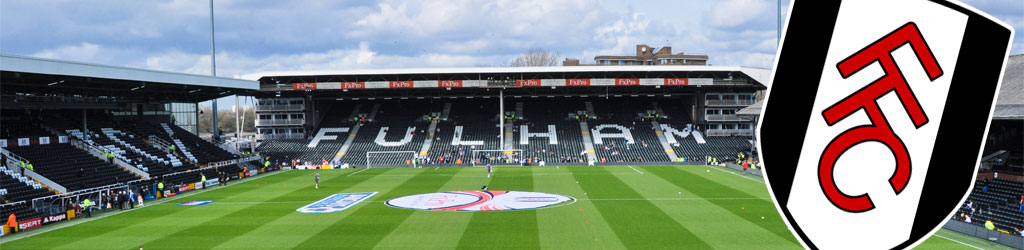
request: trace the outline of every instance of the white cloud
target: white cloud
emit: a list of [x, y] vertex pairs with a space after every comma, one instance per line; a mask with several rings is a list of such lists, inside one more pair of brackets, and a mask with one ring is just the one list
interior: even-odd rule
[[[637, 43], [658, 47], [672, 44], [674, 52], [709, 55], [711, 64], [770, 67], [776, 46], [775, 1], [757, 0], [618, 2], [598, 0], [478, 0], [349, 2], [306, 0], [298, 2], [217, 0], [218, 75], [232, 75], [271, 70], [423, 67], [467, 67], [483, 64], [498, 65], [531, 48], [544, 48], [589, 63], [595, 55], [632, 54]], [[156, 3], [122, 0], [95, 2], [4, 1], [4, 15], [0, 15], [0, 50], [6, 53], [202, 74], [209, 73], [208, 3], [204, 1], [175, 0]], [[973, 5], [1009, 23], [1019, 31], [1024, 29], [1024, 12], [1018, 0], [967, 0]], [[1021, 39], [1017, 39], [1012, 53], [1022, 53]], [[30, 42], [18, 37], [34, 37]]]
[[771, 4], [764, 0], [726, 0], [724, 1], [718, 1], [705, 16], [706, 22], [710, 27], [729, 28], [752, 24], [755, 20], [759, 21], [767, 17], [774, 17], [775, 4]]

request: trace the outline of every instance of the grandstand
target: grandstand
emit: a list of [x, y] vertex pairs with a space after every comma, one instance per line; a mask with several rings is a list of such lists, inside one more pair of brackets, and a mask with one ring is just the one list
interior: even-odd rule
[[[946, 228], [977, 237], [990, 240], [1010, 246], [1024, 247], [1024, 238], [1017, 230], [1024, 229], [1024, 175], [1024, 113], [1024, 87], [1019, 83], [1024, 82], [1024, 55], [1014, 55], [1009, 57], [993, 116], [985, 143], [980, 164], [980, 169], [974, 186], [966, 201], [952, 218]], [[992, 221], [995, 227], [993, 231], [983, 230], [986, 221]], [[970, 217], [969, 226], [963, 225]]]
[[[260, 82], [257, 112], [258, 150], [273, 155], [280, 162], [309, 162], [317, 164], [325, 160], [347, 166], [411, 166], [413, 154], [396, 152], [416, 151], [417, 162], [429, 165], [454, 166], [479, 163], [548, 164], [658, 164], [690, 161], [701, 163], [709, 156], [724, 161], [734, 159], [739, 151], [751, 155], [753, 120], [736, 115], [737, 111], [752, 104], [765, 88], [768, 70], [738, 67], [688, 66], [595, 66], [591, 67], [410, 69], [357, 71], [297, 72], [269, 72], [241, 76]], [[374, 154], [368, 158], [367, 152], [394, 152]]]
[[[150, 198], [164, 196], [155, 189], [154, 183], [165, 182], [168, 190], [200, 182], [202, 173], [212, 178], [222, 173], [237, 178], [246, 168], [254, 170], [258, 162], [221, 148], [218, 144], [196, 136], [197, 103], [224, 96], [255, 90], [258, 84], [252, 81], [146, 70], [8, 55], [0, 55], [0, 81], [4, 82], [0, 96], [0, 154], [4, 160], [0, 174], [0, 216], [6, 218], [12, 213], [17, 215], [23, 230], [54, 222], [48, 219], [74, 208], [69, 205], [88, 198], [98, 202], [106, 202], [101, 194], [119, 190], [130, 190]], [[33, 169], [19, 168], [23, 163], [32, 165]], [[31, 223], [45, 217], [42, 223]]]

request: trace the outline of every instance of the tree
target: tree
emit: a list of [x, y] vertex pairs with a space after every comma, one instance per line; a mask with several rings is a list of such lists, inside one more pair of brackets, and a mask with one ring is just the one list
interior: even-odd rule
[[509, 62], [507, 66], [512, 67], [532, 67], [559, 66], [560, 54], [556, 52], [552, 52], [548, 50], [539, 48], [531, 48], [526, 53], [519, 56]]
[[[232, 135], [236, 129], [235, 114], [232, 110], [222, 110], [218, 112], [218, 124], [219, 128], [223, 133]], [[212, 133], [212, 111], [210, 106], [201, 106], [202, 113], [199, 120], [198, 125], [200, 133]], [[253, 107], [243, 107], [242, 112], [244, 112], [243, 117], [243, 126], [245, 132], [255, 132], [255, 111]]]

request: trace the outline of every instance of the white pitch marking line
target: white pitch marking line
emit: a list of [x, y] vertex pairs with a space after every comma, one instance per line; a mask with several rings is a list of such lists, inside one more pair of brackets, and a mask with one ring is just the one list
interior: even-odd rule
[[368, 168], [358, 171], [352, 173], [346, 176], [351, 176], [364, 171], [368, 170], [370, 168]]
[[711, 166], [706, 166], [706, 167], [718, 170], [719, 171], [725, 172], [728, 173], [745, 178], [755, 181], [759, 182], [764, 183], [762, 180], [758, 180], [751, 177], [745, 175], [741, 175], [730, 171], [728, 171]]
[[985, 249], [972, 245], [959, 241], [943, 236], [937, 234], [933, 235], [935, 236], [949, 240], [966, 246], [981, 250], [983, 250]]
[[627, 165], [627, 166], [635, 171], [640, 174], [644, 174], [644, 173], [635, 168], [630, 165]]
[[436, 166], [434, 170], [438, 170], [439, 169], [439, 165], [437, 168]]

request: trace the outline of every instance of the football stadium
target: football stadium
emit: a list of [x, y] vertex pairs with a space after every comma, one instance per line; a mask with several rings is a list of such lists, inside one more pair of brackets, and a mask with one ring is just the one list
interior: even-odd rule
[[[752, 126], [759, 112], [759, 91], [766, 89], [768, 70], [743, 67], [704, 66], [613, 66], [420, 69], [256, 73], [236, 79], [183, 74], [17, 56], [3, 55], [3, 128], [2, 215], [16, 220], [13, 228], [4, 224], [3, 249], [149, 248], [154, 249], [212, 248], [589, 249], [801, 249], [774, 206], [760, 173]], [[961, 215], [918, 247], [925, 249], [1007, 249], [1021, 237], [1010, 234], [1022, 224], [1016, 201], [1021, 191], [1020, 116], [1010, 105], [1001, 105], [977, 185]], [[257, 96], [255, 143], [248, 150], [200, 138], [186, 128], [195, 127], [196, 103], [232, 94]], [[1013, 56], [1010, 67], [1023, 66], [1021, 56]], [[998, 231], [983, 230], [985, 221], [992, 221]]]
[[[355, 67], [288, 63], [315, 55], [259, 60], [228, 53], [227, 59], [272, 65], [228, 77], [216, 76], [216, 51], [207, 60], [196, 57], [173, 58], [210, 66], [210, 75], [82, 60], [57, 59], [45, 53], [0, 53], [0, 249], [655, 249], [804, 249], [774, 202], [764, 177], [773, 167], [762, 164], [756, 133], [773, 70], [760, 66], [710, 64], [708, 55], [673, 53], [670, 45], [656, 47], [638, 44], [635, 55], [597, 55], [591, 65], [570, 57], [539, 65], [529, 64], [436, 66], [423, 57], [423, 67]], [[918, 245], [916, 249], [1024, 249], [1024, 54], [1009, 56], [974, 185], [965, 201], [938, 231]], [[236, 98], [229, 118], [217, 106], [217, 100]], [[374, 55], [361, 43], [357, 61]], [[776, 48], [776, 40], [741, 46]], [[251, 113], [243, 109], [239, 97], [253, 100]], [[761, 36], [750, 30], [727, 30], [745, 36]], [[137, 51], [110, 53], [110, 57], [132, 55]], [[213, 34], [213, 4], [210, 0], [210, 29]], [[781, 39], [782, 17], [779, 13], [777, 39]], [[246, 36], [225, 31], [228, 40]], [[752, 19], [729, 26], [754, 25]], [[252, 120], [251, 131], [246, 129], [245, 116]], [[398, 53], [418, 54], [413, 47]], [[130, 29], [127, 36], [147, 33]], [[398, 31], [390, 36], [415, 36]], [[232, 122], [234, 132], [222, 132]]]

